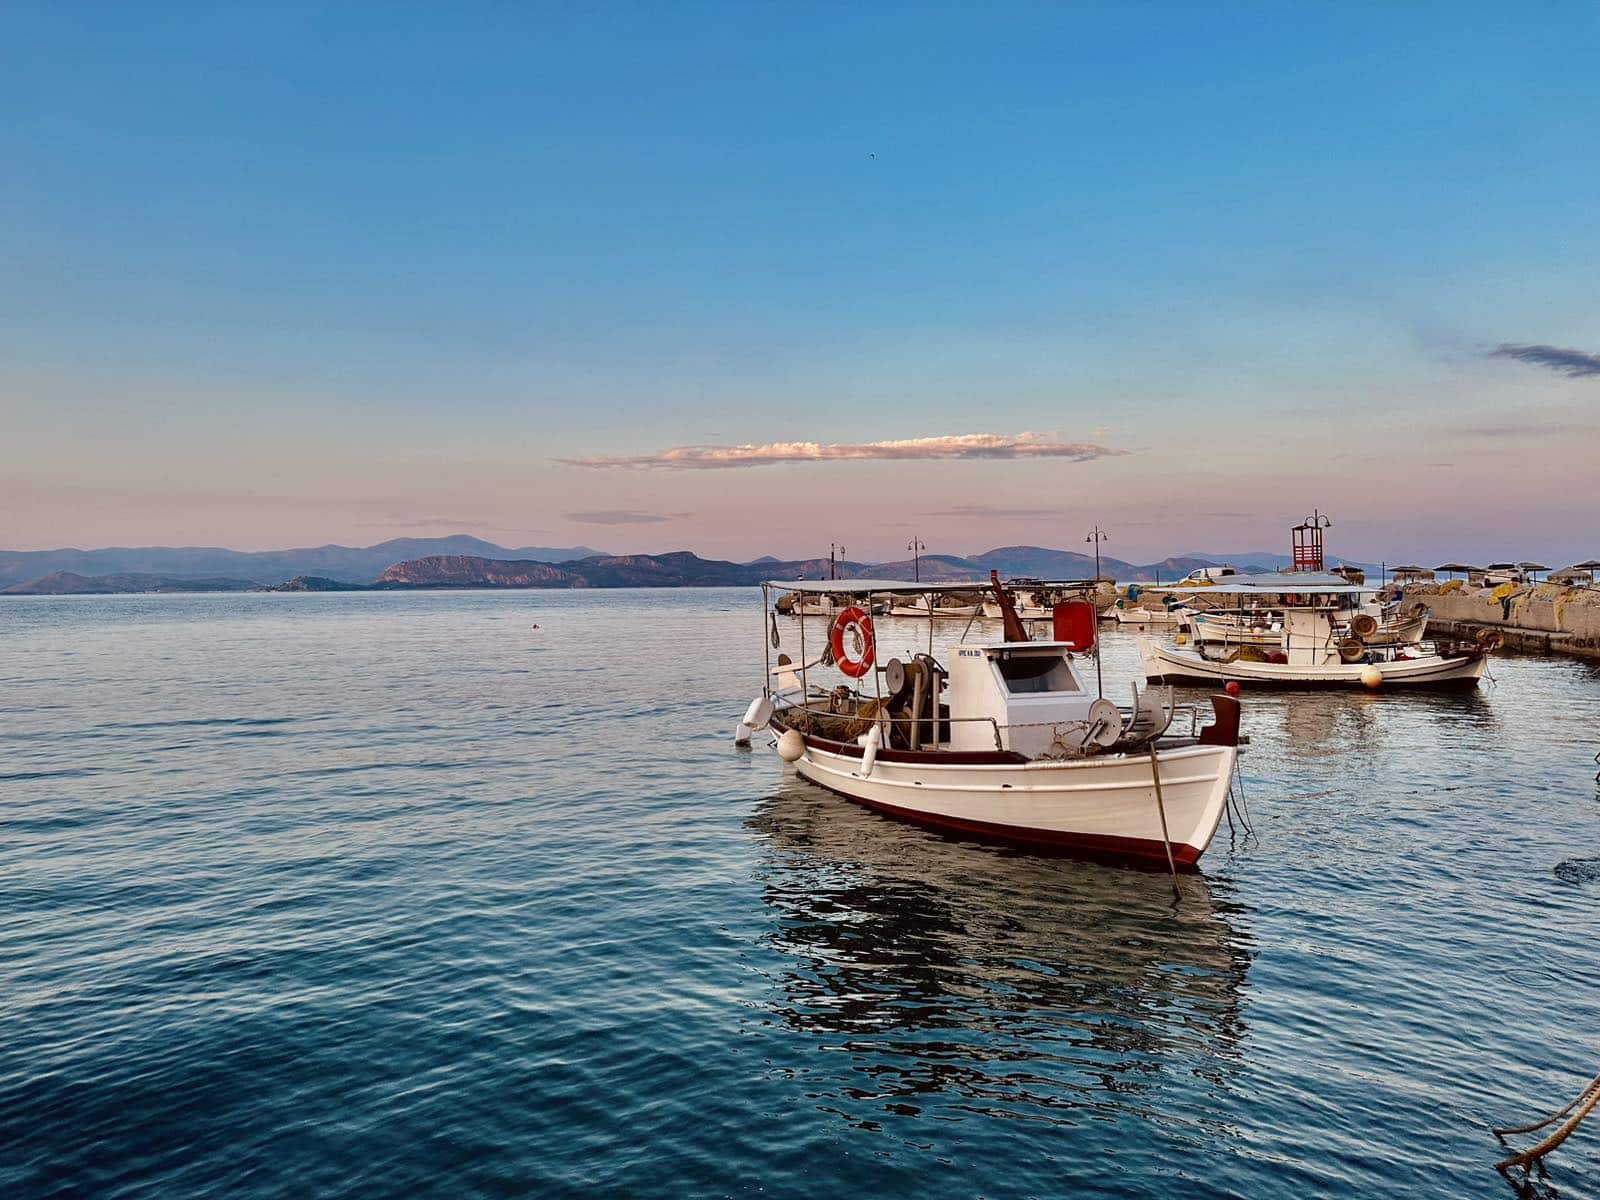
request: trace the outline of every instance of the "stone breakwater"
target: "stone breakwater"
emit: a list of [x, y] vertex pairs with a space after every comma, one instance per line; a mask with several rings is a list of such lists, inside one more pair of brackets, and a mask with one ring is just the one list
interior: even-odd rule
[[1501, 632], [1509, 648], [1564, 652], [1600, 658], [1600, 588], [1567, 586], [1545, 583], [1500, 586], [1493, 588], [1468, 588], [1460, 580], [1442, 584], [1408, 585], [1404, 590], [1405, 601], [1420, 600], [1431, 609], [1430, 632], [1460, 635], [1485, 627]]

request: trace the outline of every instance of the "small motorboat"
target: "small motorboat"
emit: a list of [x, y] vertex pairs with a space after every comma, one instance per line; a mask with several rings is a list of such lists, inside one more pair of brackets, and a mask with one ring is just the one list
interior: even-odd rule
[[[840, 610], [853, 604], [866, 608], [875, 615], [882, 614], [883, 606], [866, 600], [862, 594], [839, 590], [817, 593], [796, 591], [791, 589], [774, 601], [773, 608], [778, 614], [796, 616], [832, 616]], [[834, 589], [840, 588], [840, 581], [829, 581]]]
[[[1214, 722], [1202, 728], [1192, 706], [1186, 734], [1173, 730], [1181, 711], [1168, 688], [1133, 689], [1131, 706], [1120, 708], [1080, 677], [1075, 656], [1094, 646], [1095, 605], [1087, 600], [1062, 604], [1052, 613], [1054, 640], [1032, 641], [996, 577], [990, 585], [1002, 610], [1003, 638], [877, 663], [872, 619], [858, 610], [841, 611], [832, 626], [827, 651], [810, 663], [803, 643], [799, 662], [768, 663], [768, 682], [746, 713], [735, 740], [746, 742], [759, 730], [771, 729], [778, 753], [801, 777], [880, 812], [951, 833], [1048, 849], [1191, 869], [1210, 843], [1227, 804], [1239, 743], [1239, 702], [1230, 695], [1212, 696]], [[934, 585], [883, 581], [870, 584], [871, 593], [913, 597], [943, 590]]]
[[[895, 617], [929, 619], [956, 619], [969, 620], [984, 614], [982, 603], [962, 603], [959, 598], [948, 598], [941, 600], [925, 597], [905, 599], [900, 603], [891, 602], [887, 609], [887, 615]], [[972, 591], [971, 585], [963, 585], [960, 591], [964, 593]]]
[[1174, 608], [1150, 608], [1135, 606], [1124, 606], [1120, 604], [1110, 610], [1110, 615], [1120, 628], [1174, 628], [1182, 624], [1185, 618], [1182, 610]]

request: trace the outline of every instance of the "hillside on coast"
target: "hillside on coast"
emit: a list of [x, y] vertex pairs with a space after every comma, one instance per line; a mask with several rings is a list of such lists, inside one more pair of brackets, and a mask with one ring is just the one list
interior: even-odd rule
[[151, 574], [129, 573], [95, 576], [87, 576], [67, 571], [56, 571], [37, 579], [0, 588], [0, 595], [67, 595], [189, 592], [236, 592], [252, 590], [260, 586], [249, 580], [222, 578], [179, 578]]
[[[655, 555], [597, 556], [557, 564], [460, 556], [435, 556], [394, 564], [380, 575], [373, 586], [386, 589], [472, 587], [570, 588], [751, 586], [765, 581], [828, 578], [830, 565], [827, 559], [777, 560], [768, 557], [745, 563], [704, 559], [686, 550]], [[1005, 547], [969, 557], [942, 555], [923, 556], [918, 564], [910, 560], [875, 563], [843, 561], [832, 564], [838, 579], [910, 579], [917, 573], [926, 582], [975, 582], [986, 580], [993, 569], [1006, 578], [1025, 576], [1061, 579], [1093, 577], [1094, 558], [1077, 553], [1037, 547]], [[1122, 580], [1173, 580], [1194, 569], [1215, 564], [1200, 558], [1169, 558], [1153, 564], [1133, 564], [1102, 557], [1101, 572]]]
[[[588, 588], [749, 586], [771, 580], [822, 579], [834, 574], [840, 579], [921, 579], [928, 582], [974, 582], [988, 579], [991, 569], [1005, 578], [1087, 579], [1095, 574], [1095, 559], [1081, 552], [1034, 546], [1004, 546], [968, 556], [938, 554], [886, 562], [828, 561], [825, 557], [783, 561], [767, 555], [748, 562], [706, 559], [686, 550], [655, 554], [615, 555], [529, 548], [517, 552], [466, 536], [434, 539], [401, 539], [365, 548], [326, 547], [296, 551], [253, 552], [169, 549], [29, 552], [0, 552], [0, 566], [14, 573], [38, 559], [64, 555], [105, 562], [214, 561], [220, 555], [240, 568], [236, 573], [169, 570], [122, 570], [97, 573], [61, 568], [19, 580], [0, 575], [0, 595], [63, 595], [156, 592], [404, 590], [434, 588]], [[1225, 557], [1188, 554], [1140, 564], [1104, 555], [1100, 561], [1101, 574], [1125, 582], [1172, 581], [1202, 567], [1229, 564], [1245, 569], [1264, 567], [1277, 557], [1263, 552]], [[333, 562], [334, 566], [280, 571], [276, 564], [309, 561]]]
[[70, 548], [36, 551], [0, 550], [0, 590], [63, 571], [88, 578], [139, 575], [191, 580], [226, 578], [273, 586], [298, 576], [332, 579], [344, 583], [369, 583], [389, 566], [408, 560], [441, 555], [463, 555], [506, 560], [531, 560], [553, 563], [596, 556], [604, 552], [590, 547], [536, 547], [506, 548], [467, 534], [442, 537], [393, 539], [363, 548], [335, 545], [268, 551], [243, 551], [214, 547], [117, 547], [89, 550]]

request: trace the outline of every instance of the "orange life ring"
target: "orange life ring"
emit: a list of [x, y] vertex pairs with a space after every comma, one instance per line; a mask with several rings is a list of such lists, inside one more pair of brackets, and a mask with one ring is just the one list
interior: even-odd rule
[[[851, 606], [839, 611], [830, 630], [830, 646], [835, 663], [842, 673], [853, 678], [860, 678], [872, 668], [875, 658], [875, 641], [873, 625], [870, 616], [859, 607]], [[852, 627], [856, 627], [861, 643], [861, 656], [853, 659], [845, 650], [845, 632]]]

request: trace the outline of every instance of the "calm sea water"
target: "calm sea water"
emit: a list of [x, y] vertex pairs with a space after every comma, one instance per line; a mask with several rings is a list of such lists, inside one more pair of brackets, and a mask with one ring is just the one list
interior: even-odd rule
[[[1566, 882], [1558, 864], [1600, 855], [1600, 670], [1560, 659], [1498, 659], [1495, 686], [1469, 697], [1247, 695], [1246, 789], [1258, 839], [1230, 841], [1226, 827], [1175, 905], [1165, 876], [965, 845], [879, 818], [786, 776], [771, 751], [736, 752], [730, 734], [761, 677], [759, 602], [751, 591], [33, 598], [0, 603], [0, 1194], [159, 1196], [1117, 1196], [1506, 1195], [1487, 1123], [1525, 1120], [1565, 1103], [1600, 1066], [1600, 882]], [[1557, 1151], [1551, 1180], [1564, 1196], [1600, 1195], [1600, 1123]], [[1111, 637], [1106, 670], [1124, 695], [1134, 648]], [[888, 651], [911, 648], [913, 628], [881, 626]]]

